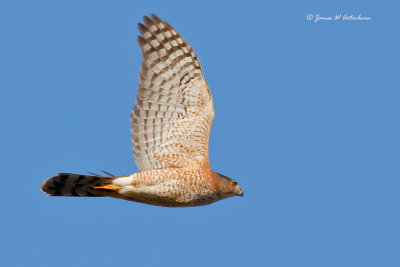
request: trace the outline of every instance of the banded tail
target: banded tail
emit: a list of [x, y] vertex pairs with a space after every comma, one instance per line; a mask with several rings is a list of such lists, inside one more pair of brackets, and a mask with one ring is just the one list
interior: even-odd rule
[[109, 196], [116, 193], [115, 191], [121, 189], [121, 187], [113, 184], [114, 177], [93, 176], [87, 175], [71, 174], [65, 173], [61, 173], [46, 180], [41, 187], [42, 191], [51, 196], [83, 196], [92, 197]]

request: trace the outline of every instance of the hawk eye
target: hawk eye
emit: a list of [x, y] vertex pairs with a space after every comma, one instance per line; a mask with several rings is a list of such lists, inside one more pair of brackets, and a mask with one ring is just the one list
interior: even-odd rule
[[232, 186], [234, 187], [238, 184], [236, 182], [232, 182]]

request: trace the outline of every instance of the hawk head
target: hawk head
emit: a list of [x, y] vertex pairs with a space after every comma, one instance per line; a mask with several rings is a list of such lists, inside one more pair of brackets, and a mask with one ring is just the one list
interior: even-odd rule
[[220, 189], [222, 193], [227, 195], [227, 197], [233, 196], [237, 195], [238, 196], [242, 196], [243, 198], [244, 194], [243, 191], [239, 184], [234, 180], [233, 179], [223, 175], [219, 173], [215, 173], [218, 175], [220, 182]]

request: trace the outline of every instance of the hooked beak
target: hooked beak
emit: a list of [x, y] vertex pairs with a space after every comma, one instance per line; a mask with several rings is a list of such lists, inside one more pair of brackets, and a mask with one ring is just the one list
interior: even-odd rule
[[240, 188], [239, 192], [237, 192], [238, 196], [239, 196], [243, 197], [244, 195], [243, 190]]

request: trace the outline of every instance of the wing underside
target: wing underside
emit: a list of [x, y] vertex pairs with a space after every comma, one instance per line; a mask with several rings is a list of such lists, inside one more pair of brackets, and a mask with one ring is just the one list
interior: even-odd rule
[[138, 95], [131, 116], [131, 128], [134, 156], [140, 171], [164, 168], [178, 168], [196, 164], [208, 159], [208, 139], [214, 115], [212, 98], [204, 78], [199, 60], [191, 47], [169, 24], [160, 20], [156, 15], [151, 15], [151, 18], [144, 17], [144, 25], [139, 23], [139, 30], [142, 36], [138, 36], [138, 42], [142, 50], [142, 63], [139, 78]]

